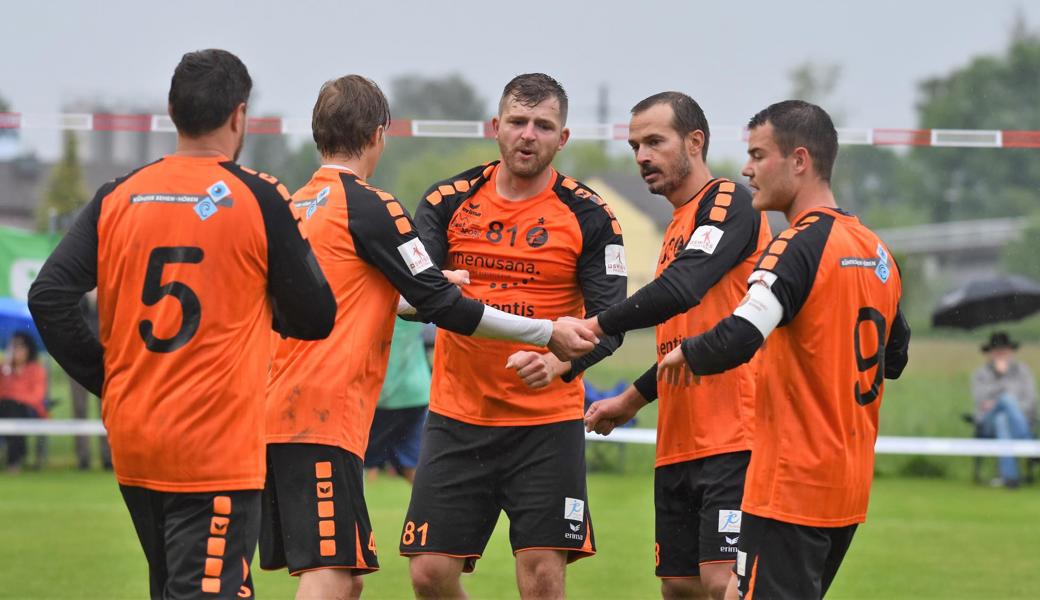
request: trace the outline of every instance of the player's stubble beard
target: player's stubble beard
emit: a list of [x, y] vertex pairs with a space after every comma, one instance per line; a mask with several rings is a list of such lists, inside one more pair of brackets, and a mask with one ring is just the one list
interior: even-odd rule
[[647, 164], [640, 165], [641, 176], [645, 177], [652, 173], [658, 173], [662, 176], [656, 183], [648, 184], [648, 188], [651, 193], [667, 197], [684, 182], [691, 172], [689, 156], [682, 152], [674, 162], [663, 169]]
[[[526, 144], [519, 142], [507, 148], [504, 142], [498, 141], [503, 162], [511, 174], [522, 179], [531, 179], [540, 175], [551, 163], [556, 153], [555, 147], [547, 149], [541, 148], [537, 142]], [[525, 161], [519, 159], [516, 154], [521, 150], [526, 150], [534, 153], [533, 158]]]

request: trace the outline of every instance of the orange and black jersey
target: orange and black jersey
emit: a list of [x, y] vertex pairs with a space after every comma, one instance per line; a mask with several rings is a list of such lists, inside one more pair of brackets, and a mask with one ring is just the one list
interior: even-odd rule
[[[671, 222], [665, 232], [655, 279], [623, 302], [600, 314], [599, 321], [605, 331], [611, 332], [656, 325], [656, 351], [658, 361], [686, 337], [706, 331], [731, 312], [746, 292], [747, 280], [771, 236], [765, 217], [751, 206], [751, 195], [747, 189], [729, 180], [712, 179], [688, 201], [674, 210]], [[750, 448], [754, 405], [754, 365], [747, 365], [704, 379], [696, 386], [674, 385], [656, 381], [657, 361], [635, 384], [641, 395], [649, 401], [660, 396], [656, 467]]]
[[[766, 249], [748, 283], [767, 286], [781, 305], [782, 317], [762, 349], [755, 408], [755, 439], [746, 483], [743, 510], [762, 517], [813, 527], [841, 527], [864, 521], [869, 494], [879, 413], [885, 378], [898, 378], [907, 362], [910, 330], [899, 308], [902, 278], [887, 246], [854, 216], [834, 208], [816, 207], [796, 216], [792, 227], [778, 235]], [[695, 373], [712, 372], [743, 360], [741, 355], [762, 345], [762, 334], [740, 316], [730, 316], [710, 332], [684, 343], [683, 352]]]
[[[272, 320], [282, 334], [311, 339], [325, 337], [332, 327], [336, 301], [289, 209], [287, 190], [272, 177], [240, 166], [224, 158], [168, 156], [102, 187], [43, 267], [30, 292], [30, 306], [48, 349], [63, 368], [102, 399], [102, 416], [109, 434], [117, 478], [121, 484], [179, 492], [262, 488], [264, 477], [262, 386], [268, 363]], [[92, 335], [78, 305], [84, 293], [97, 286], [101, 340]]]
[[320, 168], [305, 186], [294, 194], [293, 208], [337, 299], [336, 324], [328, 338], [313, 343], [287, 339], [277, 342], [267, 393], [267, 442], [272, 443], [311, 443], [337, 446], [364, 458], [369, 430], [385, 375], [399, 293], [416, 308], [423, 319], [466, 336], [473, 332], [481, 320], [485, 308], [477, 301], [464, 298], [457, 287], [448, 282], [427, 253], [405, 208], [391, 194], [372, 186], [344, 169], [329, 165]]
[[[471, 283], [463, 287], [463, 294], [506, 312], [533, 318], [555, 319], [562, 316], [596, 315], [625, 297], [627, 275], [621, 229], [609, 208], [596, 193], [574, 180], [553, 171], [545, 188], [530, 198], [511, 202], [497, 195], [496, 184], [499, 167], [497, 162], [475, 167], [430, 188], [416, 211], [416, 225], [434, 263], [444, 268], [469, 270]], [[604, 336], [593, 352], [572, 362], [570, 375], [539, 390], [528, 389], [513, 372], [504, 367], [507, 357], [518, 350], [540, 350], [533, 346], [505, 341], [472, 339], [439, 330], [435, 353], [431, 411], [476, 425], [531, 425], [581, 418], [583, 411], [582, 386], [574, 378], [589, 366], [611, 354], [621, 342], [621, 335]]]
[[[624, 301], [613, 306], [599, 315], [599, 325], [607, 333], [623, 332], [657, 325], [698, 305], [707, 292], [731, 269], [752, 255], [757, 255], [763, 246], [759, 233], [764, 229], [768, 233], [768, 225], [763, 216], [751, 206], [751, 196], [746, 187], [727, 180], [711, 179], [690, 201], [674, 211], [672, 223], [682, 226], [667, 231], [658, 262], [664, 268], [653, 280]], [[681, 214], [694, 207], [696, 211], [692, 219]]]
[[[733, 269], [751, 259], [751, 267], [772, 235], [767, 220], [751, 206], [751, 194], [745, 186], [724, 179], [711, 179], [688, 203], [674, 210], [673, 219], [666, 232], [658, 263], [658, 274], [655, 279], [624, 301], [611, 307], [599, 316], [599, 324], [606, 333], [623, 332], [657, 325], [698, 306], [709, 291]], [[656, 361], [645, 374], [637, 380], [636, 386], [645, 399], [652, 401], [657, 398]], [[659, 359], [686, 335], [677, 339], [659, 340]], [[724, 315], [708, 309], [700, 320], [709, 327]], [[743, 294], [742, 291], [733, 302], [728, 296], [720, 307], [727, 314]], [[686, 330], [687, 334], [700, 333], [703, 329]], [[740, 288], [746, 288], [746, 281], [741, 281]]]

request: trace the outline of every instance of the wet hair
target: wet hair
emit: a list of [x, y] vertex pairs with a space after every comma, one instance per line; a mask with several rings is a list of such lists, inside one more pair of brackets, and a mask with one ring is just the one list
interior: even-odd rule
[[353, 157], [359, 156], [366, 149], [379, 126], [388, 127], [390, 122], [389, 104], [381, 89], [372, 81], [362, 76], [352, 74], [328, 81], [322, 86], [312, 113], [312, 135], [320, 153], [324, 155], [343, 153]]
[[631, 110], [631, 115], [637, 115], [659, 104], [668, 104], [673, 110], [672, 128], [684, 139], [690, 133], [697, 130], [703, 131], [704, 141], [701, 151], [702, 159], [706, 159], [708, 150], [710, 135], [709, 125], [702, 109], [694, 99], [682, 92], [668, 91], [652, 95], [637, 103]]
[[171, 117], [179, 133], [191, 137], [198, 137], [221, 127], [241, 103], [247, 102], [251, 91], [252, 82], [246, 67], [238, 57], [224, 50], [208, 49], [184, 54], [172, 77], [168, 99]]
[[553, 78], [543, 73], [529, 73], [516, 76], [504, 87], [499, 106], [500, 115], [507, 101], [512, 98], [521, 104], [530, 107], [535, 106], [549, 98], [554, 98], [558, 100], [562, 124], [566, 123], [568, 108], [568, 97], [561, 84]]
[[787, 157], [796, 147], [805, 147], [812, 158], [815, 171], [821, 180], [829, 183], [838, 150], [837, 132], [829, 115], [819, 106], [800, 100], [788, 100], [773, 104], [756, 114], [748, 123], [748, 128], [753, 129], [768, 123], [772, 124], [776, 143], [783, 154]]

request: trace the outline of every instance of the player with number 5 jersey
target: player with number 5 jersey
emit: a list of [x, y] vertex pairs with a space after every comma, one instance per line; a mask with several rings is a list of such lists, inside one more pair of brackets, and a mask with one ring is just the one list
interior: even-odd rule
[[[243, 63], [226, 51], [207, 50], [186, 54], [174, 73], [170, 90], [170, 115], [179, 132], [176, 152], [100, 188], [44, 266], [30, 291], [30, 308], [50, 353], [75, 379], [102, 399], [102, 415], [111, 445], [115, 474], [149, 562], [152, 598], [251, 597], [249, 568], [259, 532], [260, 493], [265, 477], [263, 397], [272, 326], [284, 335], [315, 340], [329, 335], [335, 314], [335, 299], [290, 210], [288, 190], [273, 177], [236, 164], [246, 126], [246, 104], [252, 83]], [[97, 286], [100, 340], [93, 336], [77, 306], [83, 294]]]
[[755, 435], [742, 506], [743, 520], [736, 565], [737, 589], [743, 598], [821, 598], [826, 593], [851, 542], [856, 526], [865, 520], [874, 462], [874, 451], [885, 378], [898, 378], [907, 362], [910, 331], [900, 309], [901, 276], [887, 245], [851, 214], [837, 208], [829, 183], [837, 148], [837, 135], [829, 115], [817, 106], [801, 101], [785, 101], [765, 108], [749, 122], [748, 161], [743, 171], [756, 191], [752, 201], [759, 210], [783, 210], [791, 226], [770, 242], [750, 277], [748, 293], [734, 312], [705, 334], [689, 339], [663, 359], [658, 372], [668, 381], [682, 379], [687, 366], [698, 376], [722, 372], [748, 360], [764, 345], [756, 391]]

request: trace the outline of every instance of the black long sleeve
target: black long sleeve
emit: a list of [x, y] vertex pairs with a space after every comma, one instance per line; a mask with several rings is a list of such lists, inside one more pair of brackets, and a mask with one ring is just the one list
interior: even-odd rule
[[[690, 229], [684, 232], [679, 251], [672, 262], [653, 280], [624, 301], [616, 304], [599, 316], [599, 324], [606, 333], [621, 332], [655, 326], [698, 305], [706, 293], [727, 273], [756, 250], [762, 216], [751, 205], [750, 194], [741, 186], [736, 186], [722, 222], [712, 218], [715, 195], [707, 196], [702, 200]], [[718, 238], [713, 245], [697, 244], [698, 232], [704, 233], [709, 231]]]
[[48, 351], [58, 364], [76, 381], [93, 394], [100, 397], [104, 381], [103, 349], [97, 337], [91, 330], [79, 305], [85, 293], [97, 286], [98, 224], [102, 199], [116, 187], [117, 181], [102, 186], [93, 199], [82, 211], [71, 228], [45, 263], [29, 291], [28, 302], [34, 321]]
[[885, 346], [885, 379], [895, 379], [899, 378], [908, 362], [909, 356], [909, 346], [911, 334], [911, 329], [900, 307], [899, 307]]
[[657, 374], [658, 366], [655, 362], [647, 371], [633, 382], [633, 386], [643, 397], [647, 402], [651, 402], [657, 399], [658, 395], [657, 382]]
[[[484, 305], [474, 300], [463, 297], [458, 287], [450, 283], [439, 268], [443, 258], [437, 259], [431, 254], [423, 239], [419, 237], [416, 225], [402, 205], [400, 215], [391, 215], [386, 208], [388, 201], [399, 205], [395, 199], [383, 200], [378, 194], [357, 184], [349, 174], [340, 176], [347, 188], [349, 229], [357, 247], [359, 256], [379, 269], [411, 305], [415, 307], [421, 320], [463, 335], [471, 335], [480, 323], [484, 310]], [[407, 219], [408, 227], [404, 232], [399, 230], [396, 219]]]
[[718, 323], [715, 327], [700, 335], [685, 339], [682, 344], [682, 352], [693, 373], [700, 376], [718, 374], [749, 362], [764, 342], [761, 332], [747, 320], [739, 316], [731, 315]]
[[[578, 282], [584, 298], [585, 316], [590, 317], [599, 315], [614, 305], [623, 301], [627, 293], [627, 268], [624, 262], [623, 240], [620, 227], [613, 215], [601, 201], [591, 200], [599, 198], [590, 190], [586, 190], [591, 196], [584, 197], [576, 193], [572, 194], [558, 184], [557, 193], [573, 210], [582, 231], [583, 246], [578, 261]], [[603, 336], [591, 352], [571, 362], [571, 369], [560, 378], [569, 382], [590, 367], [609, 356], [623, 343], [624, 332], [613, 332]]]

